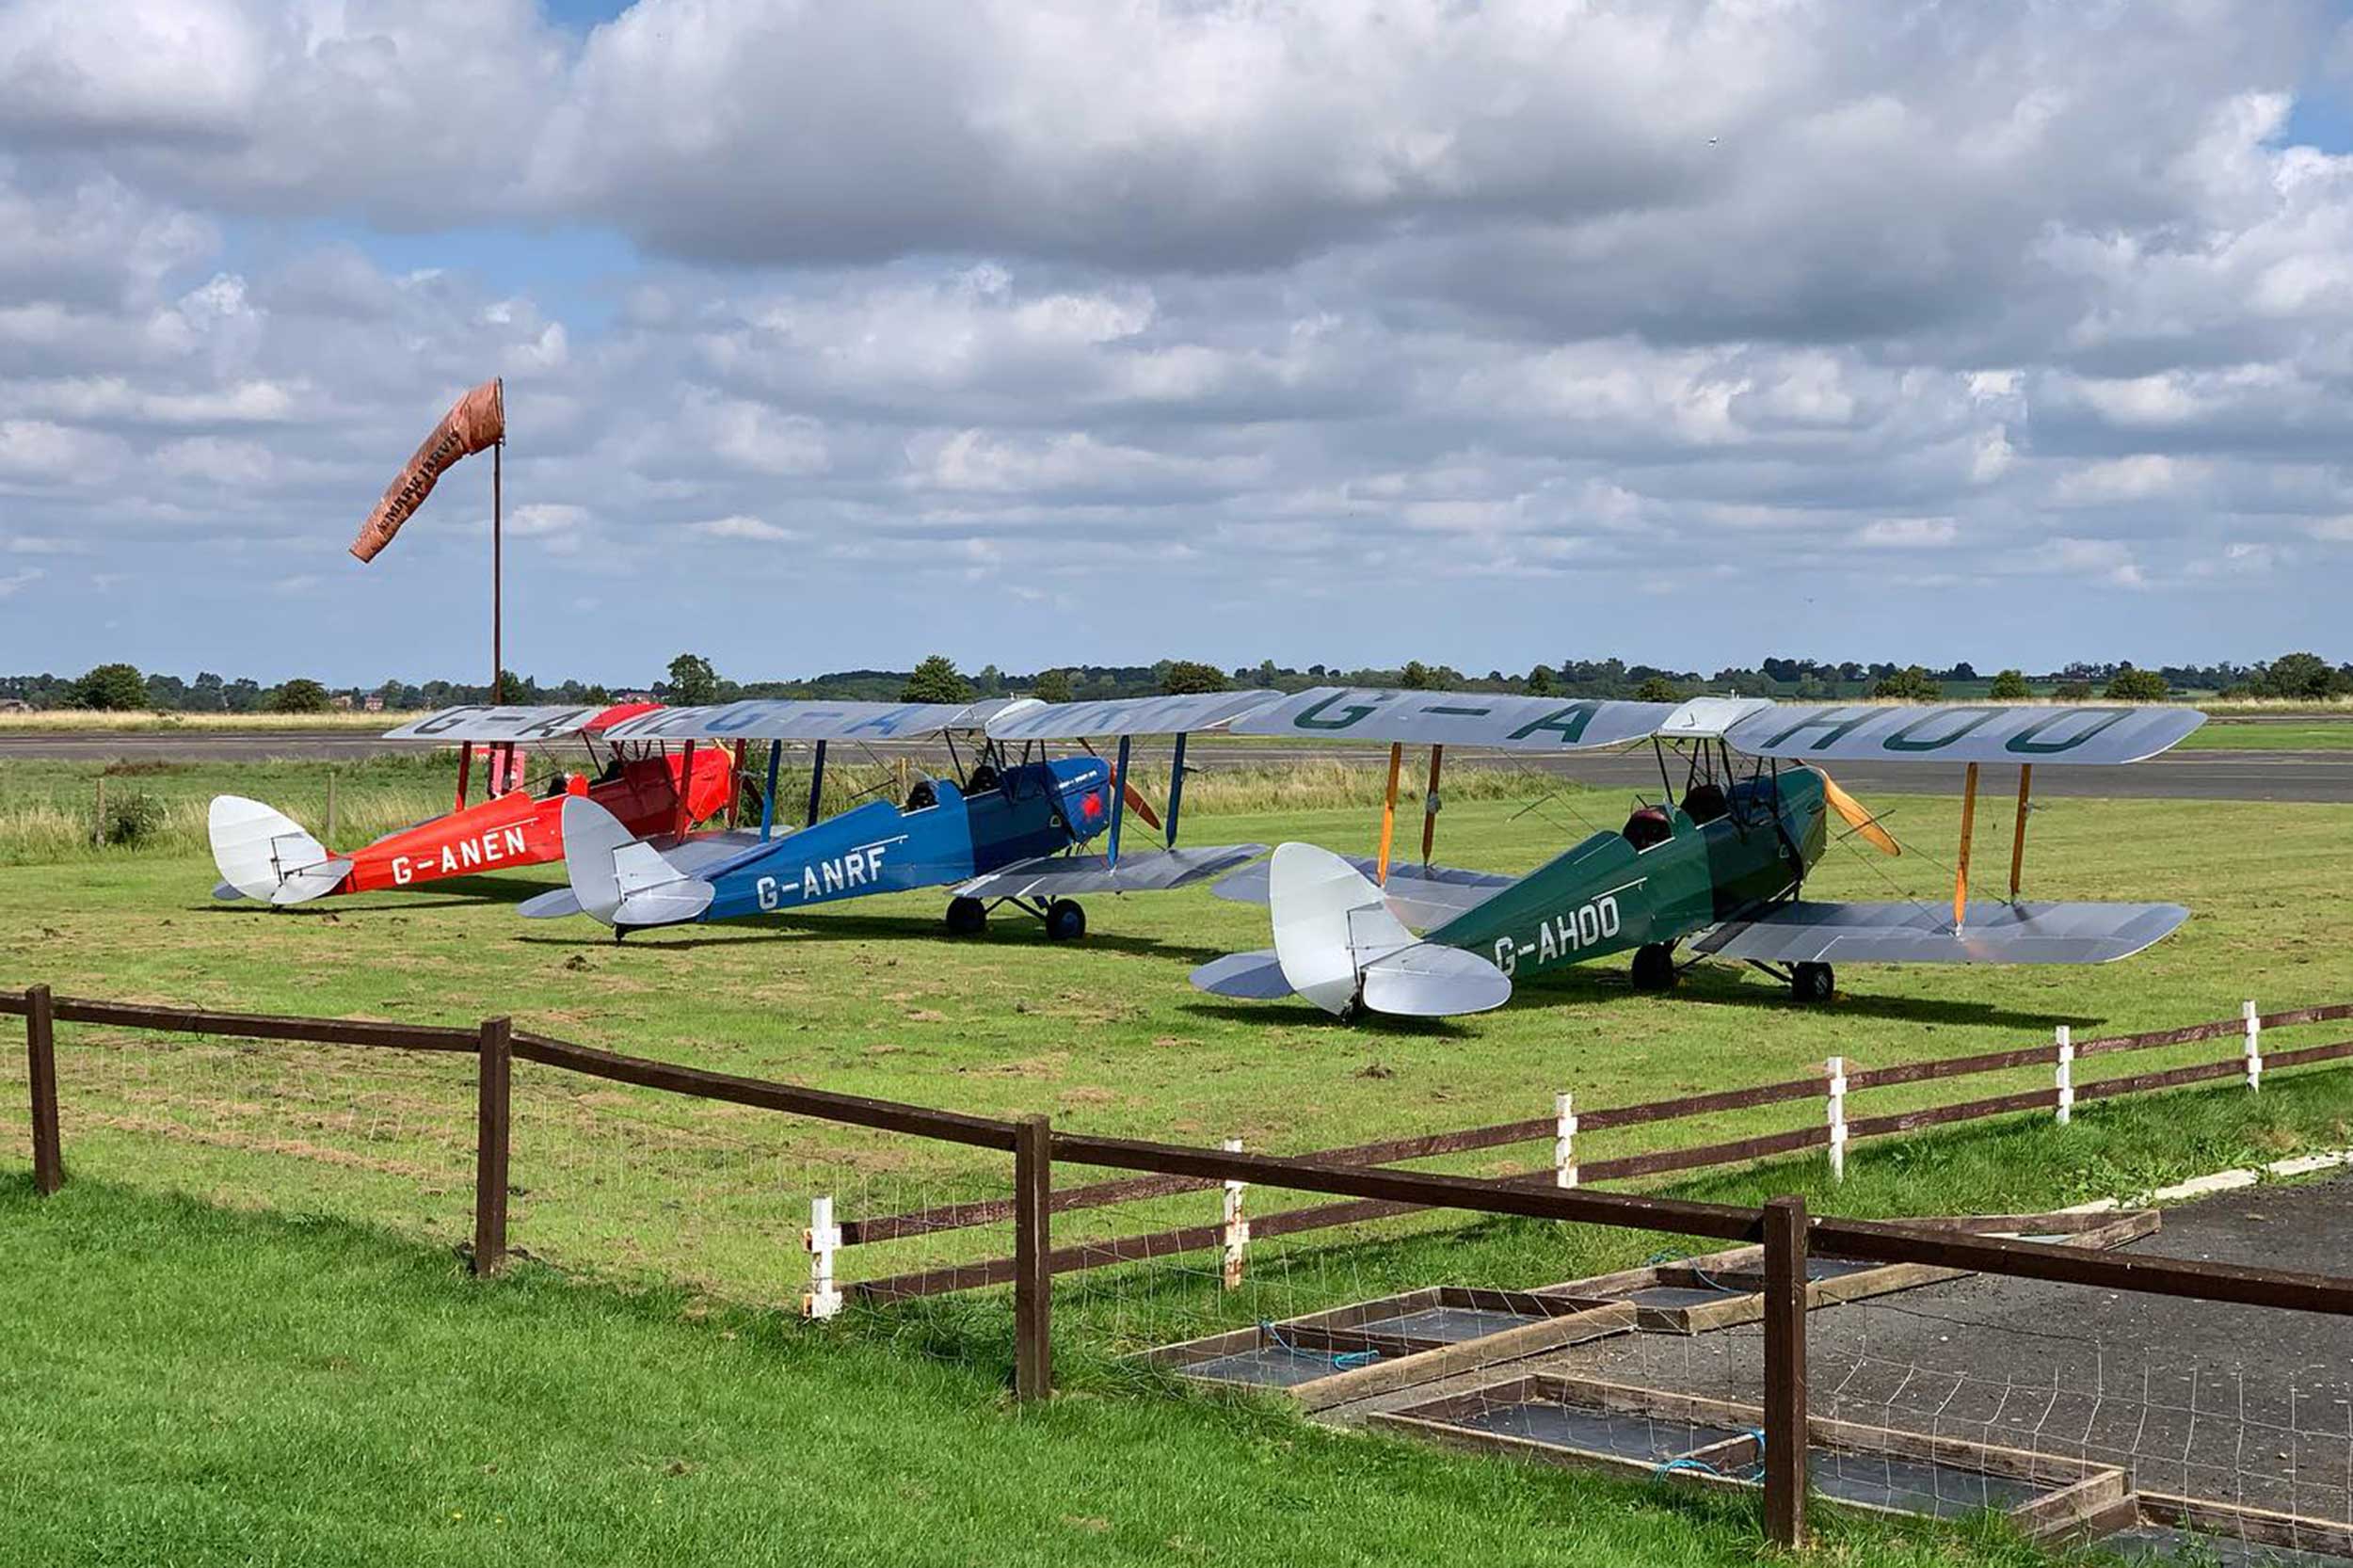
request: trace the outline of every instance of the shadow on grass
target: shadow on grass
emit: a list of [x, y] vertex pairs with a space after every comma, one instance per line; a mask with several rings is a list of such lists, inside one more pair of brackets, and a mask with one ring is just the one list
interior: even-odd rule
[[[190, 913], [302, 916], [401, 914], [448, 908], [474, 907], [484, 904], [515, 904], [552, 889], [545, 882], [520, 882], [487, 876], [442, 879], [430, 883], [431, 896], [383, 888], [357, 895], [328, 896], [298, 905], [280, 908], [253, 899], [210, 900], [185, 906]], [[392, 894], [379, 902], [376, 893]]]
[[[1197, 965], [1223, 954], [1220, 950], [1092, 930], [1076, 943], [1059, 943], [1047, 937], [1041, 923], [1027, 920], [994, 922], [983, 937], [952, 936], [937, 918], [840, 915], [810, 916], [763, 915], [700, 924], [638, 929], [621, 946], [670, 952], [751, 942], [860, 942], [918, 940], [954, 943], [978, 952], [998, 947], [1026, 951], [1109, 951], [1166, 958]], [[566, 936], [517, 935], [516, 941], [571, 948], [616, 946], [613, 933], [599, 929], [594, 935]]]

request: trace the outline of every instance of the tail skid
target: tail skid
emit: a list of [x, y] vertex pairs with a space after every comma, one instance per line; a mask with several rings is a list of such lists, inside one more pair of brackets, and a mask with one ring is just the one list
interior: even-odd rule
[[1275, 850], [1270, 872], [1269, 894], [1277, 965], [1288, 986], [1327, 1011], [1343, 1016], [1359, 1005], [1372, 1011], [1403, 1016], [1438, 1016], [1490, 1010], [1510, 997], [1512, 983], [1492, 964], [1476, 954], [1418, 939], [1388, 908], [1382, 890], [1341, 857], [1313, 846], [1287, 842]]
[[561, 819], [568, 875], [580, 910], [615, 928], [669, 924], [695, 919], [708, 908], [716, 892], [712, 884], [680, 872], [649, 844], [635, 840], [625, 826], [607, 810], [583, 796], [572, 796], [564, 803]]
[[222, 882], [215, 896], [244, 896], [284, 907], [305, 903], [334, 890], [351, 872], [351, 861], [334, 856], [295, 821], [266, 804], [232, 795], [215, 796], [208, 810], [208, 838]]

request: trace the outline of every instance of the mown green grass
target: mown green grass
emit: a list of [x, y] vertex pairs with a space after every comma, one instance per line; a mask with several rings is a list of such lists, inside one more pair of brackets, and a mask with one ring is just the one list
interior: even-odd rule
[[[1257, 1400], [1062, 1398], [1045, 1409], [1008, 1409], [997, 1368], [943, 1362], [664, 1291], [629, 1296], [578, 1288], [530, 1265], [495, 1283], [467, 1281], [454, 1260], [340, 1222], [243, 1215], [86, 1181], [44, 1201], [13, 1176], [0, 1180], [0, 1506], [8, 1520], [2, 1558], [24, 1563], [622, 1563], [1515, 1562], [1667, 1567], [1767, 1561], [1754, 1501], [1465, 1457], [1314, 1428]], [[1991, 1522], [1948, 1532], [1819, 1512], [1827, 1560], [1869, 1568], [2041, 1560]]]

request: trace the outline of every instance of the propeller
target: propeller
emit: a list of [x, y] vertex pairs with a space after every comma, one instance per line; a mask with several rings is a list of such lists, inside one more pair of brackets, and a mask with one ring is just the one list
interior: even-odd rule
[[1814, 770], [1821, 779], [1826, 802], [1855, 832], [1885, 855], [1899, 856], [1901, 851], [1897, 841], [1881, 825], [1875, 815], [1835, 783], [1825, 772], [1817, 767]]
[[1161, 821], [1131, 782], [1123, 779], [1123, 792], [1128, 810], [1136, 814], [1152, 829], [1157, 831], [1162, 828]]

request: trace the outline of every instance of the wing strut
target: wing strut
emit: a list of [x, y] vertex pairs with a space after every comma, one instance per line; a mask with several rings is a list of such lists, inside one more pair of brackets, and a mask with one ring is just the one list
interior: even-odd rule
[[730, 785], [727, 812], [727, 824], [729, 830], [739, 826], [739, 808], [747, 744], [746, 741], [739, 739], [733, 743]]
[[2009, 901], [2014, 904], [2018, 902], [2021, 887], [2023, 860], [2030, 802], [2031, 779], [2031, 764], [2022, 764], [2020, 768], [2016, 815], [2009, 876]]
[[1430, 866], [1433, 853], [1435, 821], [1440, 803], [1439, 792], [1444, 744], [1433, 744], [1431, 749], [1427, 796], [1424, 803], [1424, 821], [1421, 846], [1421, 857], [1424, 867]]
[[1385, 887], [1391, 856], [1402, 756], [1402, 742], [1393, 742], [1390, 749], [1377, 863], [1377, 883]]
[[1171, 767], [1165, 829], [1165, 843], [1173, 849], [1176, 842], [1187, 734], [1181, 731], [1175, 734]]
[[464, 811], [470, 787], [471, 765], [474, 747], [472, 742], [467, 742], [461, 746], [455, 811]]
[[1115, 868], [1118, 861], [1121, 836], [1128, 781], [1128, 776], [1131, 741], [1131, 735], [1122, 733], [1120, 737], [1115, 760], [1112, 814], [1108, 829], [1107, 866]]
[[1957, 935], [1962, 929], [1966, 908], [1968, 879], [1977, 787], [1980, 763], [1970, 762], [1966, 770], [1953, 907], [1953, 929]]
[[773, 833], [783, 743], [771, 740], [766, 774], [766, 786], [761, 804], [760, 840], [764, 842], [771, 840]]
[[684, 744], [682, 760], [678, 788], [678, 822], [676, 831], [681, 837], [688, 835], [693, 828], [693, 814], [691, 797], [691, 786], [697, 742], [690, 737]]
[[812, 825], [818, 821], [822, 801], [822, 792], [827, 742], [820, 738], [814, 744], [812, 776], [808, 800], [807, 824]]

